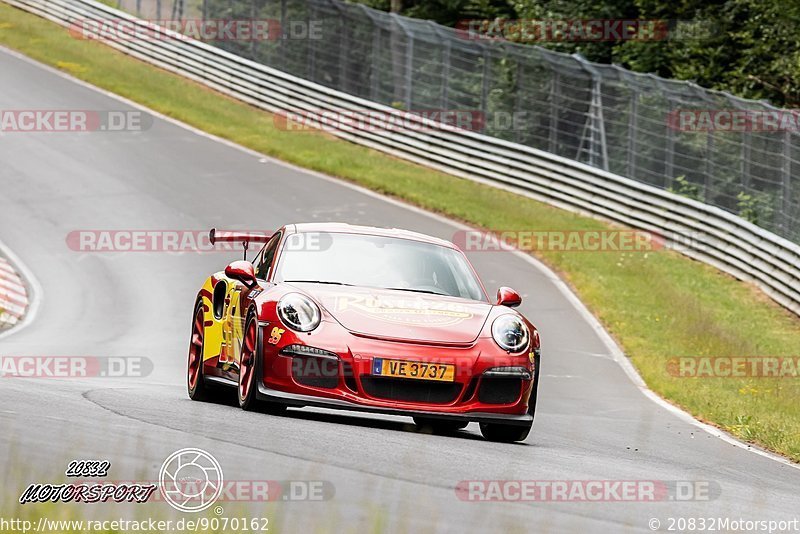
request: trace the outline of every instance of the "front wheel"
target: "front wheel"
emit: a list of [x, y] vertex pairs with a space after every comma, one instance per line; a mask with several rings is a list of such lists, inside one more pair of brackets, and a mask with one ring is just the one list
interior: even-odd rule
[[[480, 423], [480, 430], [485, 439], [491, 441], [507, 443], [524, 441], [528, 436], [532, 427], [533, 420], [523, 425], [512, 425], [500, 423]], [[538, 389], [538, 372], [537, 374], [529, 400], [527, 413], [532, 416], [534, 415]]]
[[258, 389], [258, 383], [262, 375], [262, 361], [261, 356], [263, 336], [255, 313], [251, 313], [246, 323], [239, 368], [238, 398], [240, 407], [244, 410], [249, 411], [259, 409], [269, 414], [278, 415], [285, 411], [285, 406], [270, 402], [262, 402], [257, 399]]
[[454, 432], [463, 429], [468, 425], [469, 421], [452, 421], [441, 419], [418, 417], [414, 417], [413, 419], [418, 428], [425, 429], [430, 429], [433, 433], [440, 434], [445, 434]]
[[480, 423], [481, 432], [485, 439], [491, 441], [507, 443], [524, 441], [528, 436], [533, 423], [526, 425], [510, 425], [499, 423]]

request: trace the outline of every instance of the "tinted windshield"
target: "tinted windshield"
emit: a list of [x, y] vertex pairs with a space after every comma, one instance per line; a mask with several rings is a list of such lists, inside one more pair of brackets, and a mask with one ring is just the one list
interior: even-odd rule
[[415, 292], [446, 295], [475, 300], [486, 300], [479, 283], [462, 254], [458, 251], [447, 247], [399, 238], [341, 233], [302, 233], [289, 236], [284, 245], [275, 277], [276, 281], [310, 282], [326, 284], [338, 284], [393, 289]]

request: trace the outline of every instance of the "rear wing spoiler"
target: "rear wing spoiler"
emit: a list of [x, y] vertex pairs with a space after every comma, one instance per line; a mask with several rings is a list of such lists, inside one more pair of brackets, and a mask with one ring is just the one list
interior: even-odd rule
[[211, 228], [209, 235], [210, 243], [213, 245], [218, 242], [223, 242], [242, 243], [244, 251], [245, 261], [249, 243], [266, 243], [271, 239], [271, 235], [261, 232], [239, 231], [232, 231], [220, 230], [216, 228]]

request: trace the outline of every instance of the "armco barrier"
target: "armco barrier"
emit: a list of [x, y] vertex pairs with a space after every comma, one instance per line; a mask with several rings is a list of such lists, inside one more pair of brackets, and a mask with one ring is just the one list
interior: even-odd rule
[[[454, 131], [420, 116], [419, 120], [426, 128], [377, 131], [371, 128], [357, 128], [333, 132], [339, 137], [465, 178], [512, 190], [558, 207], [664, 235], [668, 243], [686, 255], [714, 266], [740, 279], [753, 282], [777, 302], [800, 315], [800, 246], [756, 226], [720, 209], [638, 182], [525, 146], [466, 131]], [[111, 46], [127, 54], [199, 82], [260, 108], [273, 112], [340, 110], [390, 112], [395, 110], [287, 74], [176, 34], [174, 39], [105, 41]], [[91, 0], [2, 0], [65, 26], [76, 20], [125, 19], [136, 25], [155, 28], [152, 24]]]

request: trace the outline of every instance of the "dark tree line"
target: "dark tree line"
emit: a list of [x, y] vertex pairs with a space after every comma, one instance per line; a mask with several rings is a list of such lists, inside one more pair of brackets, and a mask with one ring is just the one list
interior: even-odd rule
[[728, 91], [745, 98], [766, 99], [778, 106], [793, 107], [800, 105], [800, 2], [793, 0], [489, 0], [355, 0], [380, 9], [397, 12], [412, 17], [432, 20], [451, 27], [466, 19], [528, 19], [547, 20], [612, 19], [639, 19], [695, 22], [705, 30], [700, 37], [659, 41], [576, 42], [537, 42], [541, 46], [569, 53], [579, 52], [592, 61], [617, 64], [634, 71], [654, 73], [663, 77], [694, 81], [704, 87]]

